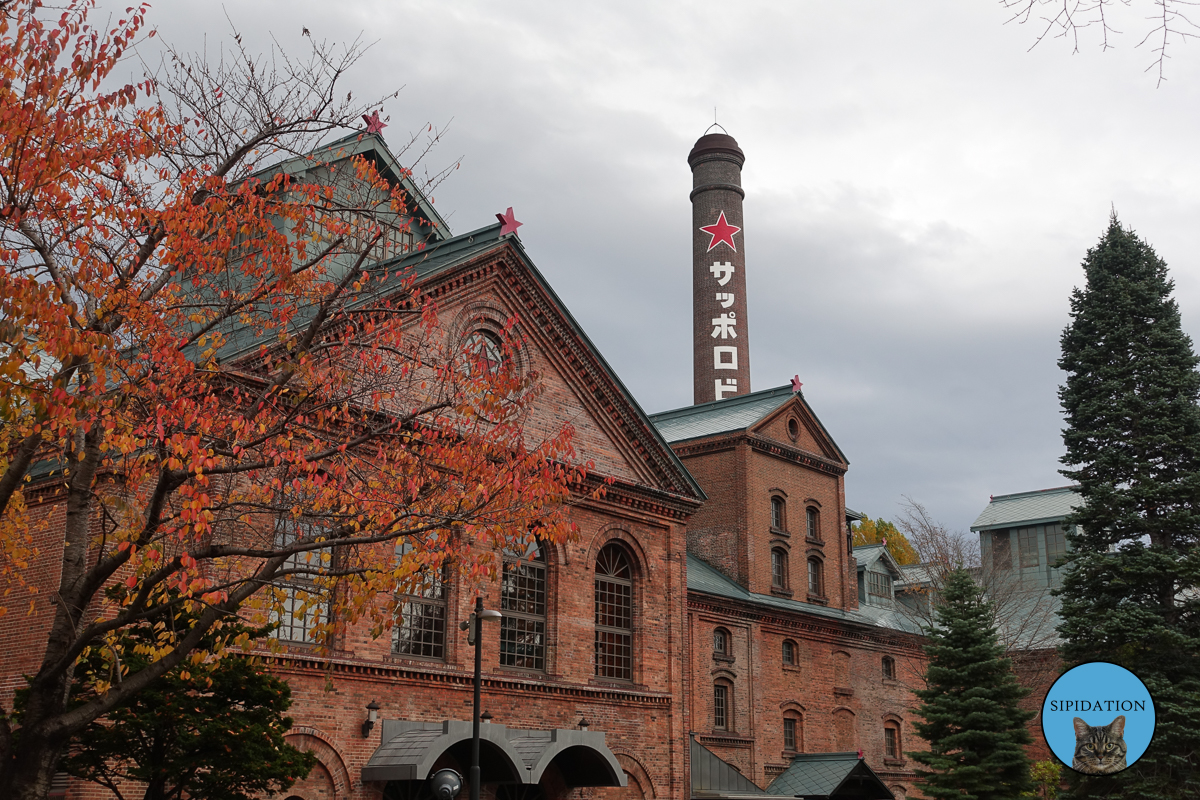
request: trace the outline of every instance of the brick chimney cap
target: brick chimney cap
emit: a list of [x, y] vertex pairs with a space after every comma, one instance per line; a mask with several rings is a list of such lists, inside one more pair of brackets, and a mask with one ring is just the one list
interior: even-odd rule
[[733, 137], [723, 133], [711, 133], [700, 137], [696, 142], [688, 157], [689, 165], [692, 165], [697, 158], [708, 153], [724, 153], [735, 156], [744, 163], [745, 158], [744, 154]]

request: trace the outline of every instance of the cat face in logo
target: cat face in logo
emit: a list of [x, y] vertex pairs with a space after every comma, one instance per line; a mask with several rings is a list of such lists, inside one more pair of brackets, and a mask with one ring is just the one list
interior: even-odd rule
[[1106, 726], [1089, 726], [1082, 718], [1075, 717], [1073, 722], [1076, 735], [1076, 745], [1072, 766], [1074, 770], [1087, 774], [1111, 774], [1126, 768], [1126, 746], [1123, 736], [1125, 716], [1121, 714]]

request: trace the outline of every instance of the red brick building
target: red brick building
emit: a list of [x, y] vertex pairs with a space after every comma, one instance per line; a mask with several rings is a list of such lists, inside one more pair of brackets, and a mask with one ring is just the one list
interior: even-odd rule
[[[913, 777], [903, 751], [914, 748], [908, 686], [921, 669], [920, 638], [906, 632], [884, 606], [869, 614], [859, 607], [858, 567], [848, 536], [844, 481], [848, 461], [802, 396], [788, 387], [750, 392], [744, 297], [744, 255], [726, 258], [719, 250], [740, 241], [740, 148], [728, 135], [693, 149], [693, 167], [712, 161], [719, 176], [698, 169], [694, 197], [703, 200], [705, 235], [696, 236], [697, 299], [724, 273], [703, 268], [710, 256], [743, 277], [697, 307], [697, 320], [742, 310], [717, 326], [727, 334], [697, 335], [696, 397], [706, 388], [724, 398], [647, 418], [539, 272], [516, 237], [497, 224], [452, 237], [427, 203], [416, 204], [428, 247], [394, 265], [415, 269], [421, 289], [437, 298], [446, 335], [494, 340], [516, 318], [522, 368], [538, 370], [547, 386], [529, 422], [530, 434], [550, 433], [568, 421], [576, 428], [575, 448], [610, 485], [603, 499], [583, 501], [569, 511], [581, 534], [576, 541], [530, 553], [485, 590], [485, 605], [505, 614], [498, 627], [485, 628], [483, 643], [483, 796], [519, 798], [601, 797], [656, 798], [764, 794], [778, 787], [814, 786], [816, 772], [853, 776], [861, 798], [909, 796]], [[458, 625], [469, 613], [474, 590], [450, 581], [408, 600], [390, 636], [373, 640], [365, 629], [350, 629], [330, 656], [317, 658], [302, 620], [285, 618], [278, 633], [288, 652], [272, 662], [293, 688], [293, 742], [316, 752], [320, 765], [288, 794], [289, 800], [360, 800], [425, 796], [424, 780], [442, 766], [468, 773], [473, 653]], [[6, 702], [40, 655], [20, 645], [41, 623], [10, 616], [1, 620], [0, 689]], [[378, 136], [340, 145], [373, 157], [394, 180], [406, 181]], [[34, 583], [55, 585], [54, 548], [47, 548]], [[95, 788], [72, 785], [66, 797], [105, 797]], [[735, 389], [721, 390], [725, 368], [738, 376]], [[378, 704], [379, 724], [364, 726], [371, 703]], [[736, 213], [719, 206], [731, 197], [739, 199]], [[824, 795], [846, 796], [835, 781]]]

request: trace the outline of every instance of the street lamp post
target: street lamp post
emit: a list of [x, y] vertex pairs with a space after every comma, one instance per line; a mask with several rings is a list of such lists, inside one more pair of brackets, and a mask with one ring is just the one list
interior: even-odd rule
[[469, 632], [468, 642], [474, 645], [474, 692], [472, 748], [470, 775], [470, 800], [480, 800], [480, 744], [481, 700], [481, 650], [482, 624], [484, 620], [498, 621], [503, 617], [500, 612], [493, 610], [484, 610], [482, 597], [476, 597], [475, 608], [469, 620], [462, 623], [461, 627]]

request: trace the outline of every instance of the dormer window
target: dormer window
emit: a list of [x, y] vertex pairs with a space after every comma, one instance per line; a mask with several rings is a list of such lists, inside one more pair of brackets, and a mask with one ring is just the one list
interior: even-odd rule
[[873, 596], [890, 600], [892, 597], [892, 577], [886, 574], [872, 571], [868, 573], [868, 593]]

